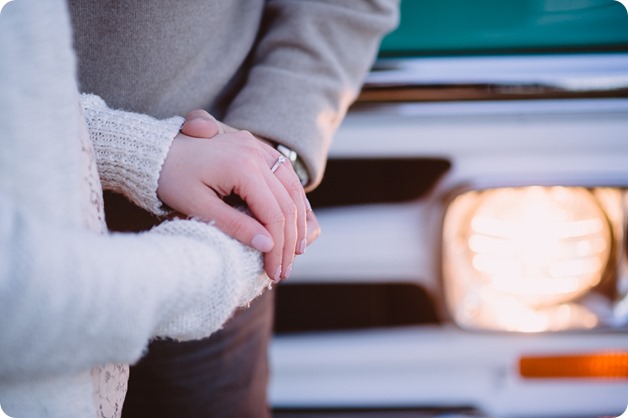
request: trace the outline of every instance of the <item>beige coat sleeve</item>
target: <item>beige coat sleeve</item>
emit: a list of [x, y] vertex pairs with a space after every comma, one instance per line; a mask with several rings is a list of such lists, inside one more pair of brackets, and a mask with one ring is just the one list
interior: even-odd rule
[[312, 189], [320, 182], [333, 135], [350, 105], [356, 97], [366, 74], [375, 59], [382, 37], [396, 26], [398, 19], [398, 0], [326, 0], [308, 1], [268, 0], [261, 38], [254, 53], [252, 66], [245, 85], [230, 105], [224, 120], [227, 124], [250, 131], [294, 149], [302, 158], [309, 172], [311, 181], [307, 188]]

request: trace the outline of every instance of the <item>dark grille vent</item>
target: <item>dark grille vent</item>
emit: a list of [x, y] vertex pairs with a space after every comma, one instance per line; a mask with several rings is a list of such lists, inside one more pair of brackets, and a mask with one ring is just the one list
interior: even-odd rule
[[323, 181], [317, 189], [307, 195], [313, 207], [318, 208], [323, 207], [381, 203], [395, 203], [414, 200], [420, 197], [432, 188], [442, 175], [447, 172], [451, 165], [449, 161], [442, 159], [410, 158], [391, 158], [385, 159], [329, 159]]
[[374, 284], [358, 283], [354, 284], [287, 284], [276, 287], [276, 298], [275, 333], [341, 330], [429, 324], [439, 323], [436, 308], [429, 294], [419, 285], [408, 283], [396, 283]]

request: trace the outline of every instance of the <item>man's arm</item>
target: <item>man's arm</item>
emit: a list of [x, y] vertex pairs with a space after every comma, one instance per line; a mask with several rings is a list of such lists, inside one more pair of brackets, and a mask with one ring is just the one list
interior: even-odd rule
[[231, 103], [223, 120], [230, 125], [287, 146], [299, 154], [307, 168], [311, 180], [305, 189], [310, 190], [320, 182], [332, 136], [358, 92], [365, 76], [374, 60], [383, 35], [394, 28], [398, 21], [398, 0], [319, 0], [313, 1], [268, 0], [266, 7], [264, 22], [259, 42], [255, 50], [246, 83]]

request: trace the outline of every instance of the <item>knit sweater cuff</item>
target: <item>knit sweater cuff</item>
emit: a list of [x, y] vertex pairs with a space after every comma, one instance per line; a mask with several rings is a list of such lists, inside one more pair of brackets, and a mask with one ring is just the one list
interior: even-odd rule
[[136, 205], [157, 215], [164, 215], [169, 212], [157, 196], [158, 181], [160, 172], [174, 138], [178, 133], [184, 119], [177, 117], [161, 120], [142, 114], [110, 109], [99, 96], [84, 93], [81, 98], [81, 102], [96, 155], [98, 170], [104, 189], [121, 193]]
[[[159, 323], [154, 336], [185, 340], [196, 339], [206, 337], [209, 332], [218, 330], [233, 313], [235, 308], [249, 305], [252, 300], [263, 292], [271, 283], [270, 279], [263, 273], [261, 253], [229, 237], [211, 225], [193, 220], [174, 220], [164, 222], [146, 234], [167, 235], [190, 238], [198, 242], [199, 247], [206, 246], [215, 250], [219, 258], [212, 259], [211, 254], [193, 258], [186, 270], [193, 273], [194, 280], [189, 280], [176, 286], [176, 290], [169, 292], [168, 299], [161, 307], [164, 319]], [[189, 255], [190, 249], [180, 245], [171, 247], [170, 256], [182, 259]], [[213, 272], [214, 280], [210, 280], [209, 268]], [[185, 274], [181, 274], [178, 279], [185, 279]]]

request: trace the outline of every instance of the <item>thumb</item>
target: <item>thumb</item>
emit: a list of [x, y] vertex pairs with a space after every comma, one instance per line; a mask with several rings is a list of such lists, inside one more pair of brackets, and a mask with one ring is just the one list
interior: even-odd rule
[[189, 112], [186, 116], [185, 121], [181, 128], [182, 133], [191, 137], [200, 138], [211, 138], [220, 133], [221, 131], [220, 127], [216, 119], [207, 112], [200, 109]]
[[201, 218], [211, 222], [219, 229], [231, 237], [264, 253], [271, 251], [274, 246], [274, 242], [270, 234], [265, 227], [254, 218], [241, 210], [233, 207], [229, 205], [220, 199], [212, 199], [211, 205], [208, 202], [203, 206], [208, 216], [200, 215]]

